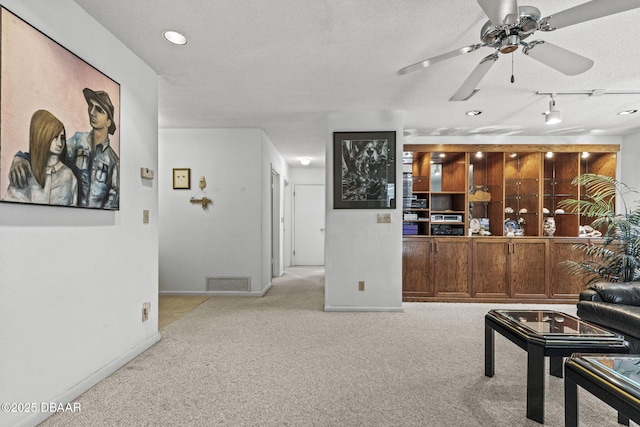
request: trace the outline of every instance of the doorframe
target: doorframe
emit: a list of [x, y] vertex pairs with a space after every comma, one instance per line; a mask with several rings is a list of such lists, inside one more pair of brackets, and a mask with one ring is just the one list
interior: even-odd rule
[[271, 242], [270, 253], [271, 277], [280, 277], [283, 273], [281, 266], [282, 264], [283, 248], [281, 243], [283, 230], [282, 229], [283, 220], [281, 207], [282, 193], [282, 189], [280, 183], [280, 175], [272, 166], [271, 171]]

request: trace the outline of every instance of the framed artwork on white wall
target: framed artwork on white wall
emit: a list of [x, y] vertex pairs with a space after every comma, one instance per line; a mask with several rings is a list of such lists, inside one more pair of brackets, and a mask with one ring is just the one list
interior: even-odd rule
[[0, 82], [0, 200], [6, 202], [77, 207], [111, 210], [118, 210], [120, 198], [120, 85], [80, 58], [6, 9], [0, 6], [0, 30], [1, 34], [0, 65], [2, 78]]
[[190, 184], [191, 180], [190, 173], [190, 168], [173, 168], [173, 189], [190, 189]]
[[396, 135], [392, 130], [383, 132], [334, 132], [334, 198], [334, 209], [396, 209], [396, 170], [395, 163]]

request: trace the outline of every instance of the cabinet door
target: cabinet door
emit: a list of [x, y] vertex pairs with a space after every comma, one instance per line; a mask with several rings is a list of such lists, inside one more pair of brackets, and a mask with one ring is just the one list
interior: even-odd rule
[[579, 262], [586, 258], [583, 252], [572, 248], [575, 243], [585, 243], [585, 239], [550, 239], [550, 262], [551, 278], [550, 282], [551, 288], [551, 292], [550, 296], [554, 298], [570, 298], [575, 300], [583, 289], [587, 279], [585, 275], [571, 275], [559, 264], [563, 261], [568, 260]]
[[431, 281], [429, 280], [431, 259], [431, 247], [432, 243], [431, 239], [421, 239], [409, 240], [403, 241], [403, 275], [402, 279], [403, 287], [403, 296], [407, 297], [416, 296], [432, 296], [434, 292], [432, 288]]
[[511, 240], [510, 257], [511, 297], [527, 297], [544, 298], [549, 295], [548, 282], [549, 284], [549, 270], [547, 261], [549, 253], [549, 243], [548, 239], [537, 239], [515, 238]]
[[473, 238], [473, 296], [480, 298], [484, 297], [489, 298], [501, 297], [509, 298], [509, 274], [508, 261], [510, 239], [494, 238]]
[[469, 238], [451, 237], [444, 238], [434, 238], [432, 265], [433, 271], [432, 278], [434, 286], [436, 292], [436, 296], [441, 297], [449, 296], [454, 297], [470, 297], [471, 272], [471, 247]]

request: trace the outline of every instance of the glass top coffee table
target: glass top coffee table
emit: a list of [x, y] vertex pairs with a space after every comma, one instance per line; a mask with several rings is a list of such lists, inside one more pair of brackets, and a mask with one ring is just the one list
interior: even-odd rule
[[527, 352], [527, 417], [540, 423], [544, 423], [544, 357], [550, 357], [550, 374], [562, 378], [563, 358], [568, 357], [575, 353], [628, 353], [628, 346], [623, 337], [610, 331], [567, 314], [549, 310], [505, 310], [498, 309], [489, 311], [485, 317], [485, 375], [493, 378], [495, 371], [494, 343], [496, 331]]
[[578, 399], [577, 386], [580, 386], [618, 411], [618, 422], [629, 426], [629, 419], [640, 424], [640, 355], [601, 355], [573, 354], [565, 363], [565, 426], [578, 426]]

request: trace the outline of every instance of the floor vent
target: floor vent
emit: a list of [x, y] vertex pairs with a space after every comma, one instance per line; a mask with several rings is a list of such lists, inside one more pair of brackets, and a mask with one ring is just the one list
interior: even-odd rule
[[250, 291], [250, 277], [206, 277], [206, 291], [225, 291], [248, 292]]

